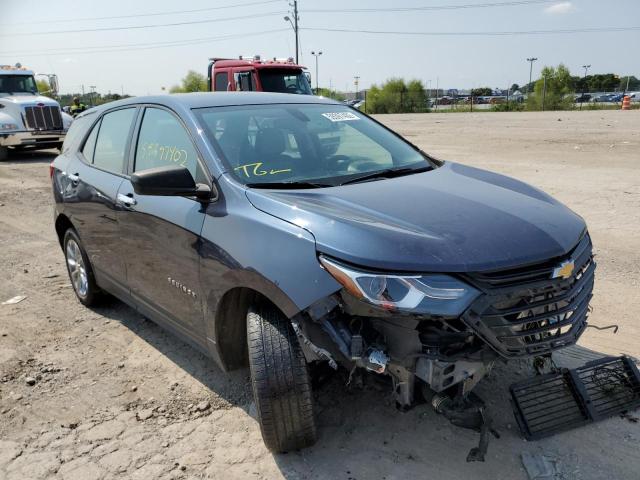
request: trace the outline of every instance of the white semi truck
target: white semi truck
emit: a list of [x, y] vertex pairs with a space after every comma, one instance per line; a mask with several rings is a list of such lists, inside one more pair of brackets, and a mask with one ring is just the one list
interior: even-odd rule
[[[22, 149], [60, 148], [63, 142], [72, 120], [71, 116], [61, 111], [60, 106], [55, 100], [39, 94], [36, 84], [34, 72], [18, 64], [14, 66], [0, 65], [0, 160], [7, 159], [9, 148]], [[49, 83], [53, 91], [57, 91], [57, 78], [52, 74], [49, 78]]]

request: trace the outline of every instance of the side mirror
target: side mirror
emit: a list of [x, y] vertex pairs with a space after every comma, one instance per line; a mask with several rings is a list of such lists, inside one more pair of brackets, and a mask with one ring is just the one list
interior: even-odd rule
[[184, 167], [166, 166], [143, 170], [132, 174], [131, 181], [135, 193], [141, 195], [170, 196], [194, 196], [200, 199], [207, 199], [211, 198], [211, 190], [208, 185], [200, 184], [197, 185], [188, 169]]

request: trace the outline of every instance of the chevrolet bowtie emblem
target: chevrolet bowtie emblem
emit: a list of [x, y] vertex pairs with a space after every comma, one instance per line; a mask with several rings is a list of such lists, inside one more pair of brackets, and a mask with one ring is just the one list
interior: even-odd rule
[[558, 267], [554, 268], [551, 278], [561, 278], [566, 279], [570, 278], [574, 271], [575, 265], [573, 260], [569, 260], [561, 263]]

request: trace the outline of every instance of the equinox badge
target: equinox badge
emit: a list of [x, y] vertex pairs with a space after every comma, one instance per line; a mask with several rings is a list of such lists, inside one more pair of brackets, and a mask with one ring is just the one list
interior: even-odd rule
[[180, 291], [185, 294], [189, 295], [195, 298], [197, 297], [196, 293], [187, 287], [183, 284], [170, 277], [167, 277], [169, 284], [175, 287]]
[[568, 260], [561, 263], [558, 267], [554, 268], [551, 278], [561, 278], [566, 279], [570, 278], [574, 271], [575, 265], [573, 260]]

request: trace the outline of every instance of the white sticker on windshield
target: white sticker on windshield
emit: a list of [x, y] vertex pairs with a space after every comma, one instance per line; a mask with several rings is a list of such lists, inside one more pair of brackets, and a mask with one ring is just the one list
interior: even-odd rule
[[331, 113], [323, 113], [322, 115], [331, 121], [334, 122], [347, 121], [358, 120], [361, 118], [356, 115], [350, 112], [335, 112]]

